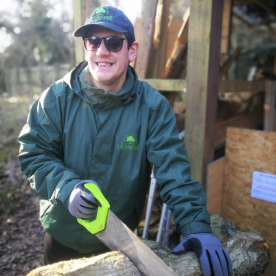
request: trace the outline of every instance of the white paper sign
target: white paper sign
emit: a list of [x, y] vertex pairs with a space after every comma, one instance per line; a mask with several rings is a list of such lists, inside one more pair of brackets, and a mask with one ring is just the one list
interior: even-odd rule
[[276, 203], [276, 175], [272, 174], [263, 173], [261, 172], [253, 171], [252, 187], [251, 191], [251, 195], [252, 197]]

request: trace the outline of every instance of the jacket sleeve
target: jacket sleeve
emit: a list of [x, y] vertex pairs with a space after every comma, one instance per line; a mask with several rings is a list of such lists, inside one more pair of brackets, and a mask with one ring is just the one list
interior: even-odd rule
[[154, 175], [160, 188], [160, 194], [162, 199], [173, 213], [175, 225], [178, 232], [185, 236], [192, 233], [208, 232], [212, 232], [210, 225], [210, 216], [206, 209], [206, 197], [203, 188], [199, 182], [195, 181], [190, 178], [190, 164], [187, 157], [184, 141], [180, 139], [176, 124], [175, 116], [171, 107], [165, 98], [163, 99], [151, 117], [148, 132], [147, 150], [148, 160], [154, 165]]
[[42, 93], [39, 99], [32, 106], [26, 123], [21, 132], [18, 139], [20, 144], [19, 155], [18, 157], [22, 172], [28, 177], [31, 187], [37, 192], [41, 199], [48, 200], [53, 204], [59, 202], [65, 205], [74, 186], [80, 181], [80, 177], [64, 165], [62, 153], [62, 137], [63, 133], [62, 128], [62, 105], [65, 100], [58, 100], [57, 97], [50, 88]]

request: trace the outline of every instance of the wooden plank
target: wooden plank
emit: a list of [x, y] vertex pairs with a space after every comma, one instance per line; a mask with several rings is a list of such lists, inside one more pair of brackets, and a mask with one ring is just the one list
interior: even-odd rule
[[188, 63], [187, 87], [186, 124], [185, 138], [187, 146], [188, 157], [191, 163], [191, 174], [192, 178], [199, 181], [205, 188], [207, 165], [213, 160], [214, 148], [214, 140], [219, 78], [220, 43], [221, 37], [222, 19], [223, 7], [223, 1], [215, 0], [209, 0], [203, 1], [199, 0], [195, 0], [191, 2], [191, 12], [189, 26]]
[[[220, 81], [219, 84], [219, 89], [220, 97], [223, 97], [224, 92], [226, 96], [228, 91], [230, 93], [237, 92], [249, 92], [247, 91], [256, 92], [265, 91], [265, 81], [236, 81], [226, 80], [224, 81]], [[159, 90], [168, 91], [182, 91], [187, 88], [187, 81], [182, 79], [160, 79], [156, 78], [152, 79], [151, 78], [147, 78], [142, 80], [146, 81], [157, 89]]]
[[243, 92], [247, 91], [256, 92], [265, 91], [265, 81], [236, 81], [226, 80], [224, 81], [220, 81], [219, 84], [219, 93], [228, 92]]
[[176, 40], [180, 29], [183, 23], [183, 20], [175, 17], [172, 17], [169, 23], [168, 28], [168, 39], [167, 43], [166, 60], [170, 57], [170, 56], [172, 52], [174, 44]]
[[170, 9], [170, 0], [159, 0], [157, 6], [155, 25], [155, 28], [153, 40], [153, 55], [151, 75], [152, 77], [161, 78], [162, 76], [166, 61], [165, 58], [166, 55], [167, 41], [168, 26]]
[[264, 130], [267, 131], [273, 131], [274, 129], [274, 116], [276, 104], [276, 82], [270, 81], [266, 81], [265, 88], [266, 86], [265, 92], [265, 96], [264, 113], [265, 111], [264, 118]]
[[186, 87], [186, 81], [182, 79], [145, 79], [142, 81], [145, 81], [155, 88], [156, 89], [160, 91], [169, 91], [174, 92], [172, 91], [179, 92], [183, 92]]
[[141, 43], [138, 52], [137, 60], [135, 66], [136, 71], [140, 80], [146, 78], [146, 76], [148, 65], [149, 58], [151, 51], [152, 44], [152, 40], [154, 28], [154, 24], [156, 12], [156, 9], [158, 0], [149, 0], [144, 2], [144, 4], [142, 16], [142, 25], [141, 32], [143, 35], [143, 43]]
[[[163, 74], [163, 78], [179, 78], [179, 75], [183, 69], [183, 65], [178, 61], [180, 60], [184, 61], [183, 60], [185, 54], [187, 50], [188, 36], [189, 19], [190, 15], [190, 8], [187, 8], [184, 15], [183, 20], [183, 22], [178, 34], [177, 38], [174, 44], [172, 52], [170, 56], [166, 62], [165, 68]], [[171, 105], [173, 106], [177, 95], [177, 93], [164, 93], [163, 95], [167, 98]]]
[[252, 111], [242, 114], [233, 117], [227, 120], [220, 122], [216, 124], [215, 139], [215, 148], [219, 148], [224, 146], [225, 145], [227, 129], [230, 127], [236, 127], [241, 128], [254, 129], [258, 128], [262, 126], [263, 118], [263, 110], [255, 110], [257, 111]]
[[221, 48], [220, 53], [223, 54], [228, 54], [230, 45], [231, 27], [232, 6], [233, 1], [234, 0], [224, 0], [223, 13], [222, 31], [221, 38]]
[[[253, 171], [256, 171], [276, 175], [276, 133], [260, 131], [229, 128], [227, 131], [226, 145], [225, 168], [223, 194], [223, 208], [222, 215], [237, 226], [244, 230], [250, 230], [258, 233], [267, 240], [271, 255], [270, 266], [268, 270], [273, 269], [276, 271], [276, 221], [275, 217], [276, 211], [276, 204], [268, 201], [252, 198], [251, 193]], [[265, 274], [268, 275], [276, 275], [274, 274]]]
[[213, 162], [208, 165], [207, 178], [207, 193], [206, 191], [207, 199], [207, 209], [210, 214], [220, 214], [221, 216], [222, 210], [222, 200], [224, 169], [224, 157]]
[[183, 22], [178, 34], [177, 38], [174, 44], [172, 52], [170, 56], [166, 62], [166, 65], [163, 74], [163, 78], [172, 78], [176, 77], [175, 67], [176, 63], [180, 57], [181, 57], [187, 46], [188, 40], [188, 33], [190, 12], [190, 8], [188, 8], [185, 12], [183, 19]]
[[243, 92], [229, 92], [219, 93], [218, 96], [218, 101], [222, 101], [223, 102], [227, 101], [231, 101], [231, 98], [232, 100], [234, 96], [240, 97], [241, 101], [243, 99], [248, 99], [253, 97], [259, 94], [263, 94], [265, 92], [257, 92], [245, 91]]

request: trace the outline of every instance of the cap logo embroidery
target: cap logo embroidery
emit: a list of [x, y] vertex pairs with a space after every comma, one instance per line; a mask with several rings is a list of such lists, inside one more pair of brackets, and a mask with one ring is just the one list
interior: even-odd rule
[[108, 15], [109, 13], [109, 11], [107, 7], [100, 7], [98, 8], [97, 8], [93, 14], [87, 18], [87, 23], [91, 23], [102, 20], [111, 20], [109, 21], [113, 20], [113, 16]]
[[95, 10], [95, 14], [108, 14], [108, 8], [102, 7], [100, 7]]

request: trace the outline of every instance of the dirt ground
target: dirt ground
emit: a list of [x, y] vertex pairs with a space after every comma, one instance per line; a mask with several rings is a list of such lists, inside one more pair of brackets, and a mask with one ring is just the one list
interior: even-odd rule
[[[9, 198], [12, 202], [12, 206], [8, 206], [1, 201], [1, 212], [2, 214], [8, 211], [3, 217], [1, 214], [1, 220], [0, 229], [1, 233], [0, 242], [0, 275], [10, 276], [17, 275], [23, 275], [35, 268], [43, 265], [43, 242], [44, 232], [41, 226], [38, 218], [39, 214], [38, 202], [38, 197], [30, 190], [28, 181], [21, 176], [18, 164], [14, 160], [12, 176], [16, 176], [16, 182], [18, 186], [18, 190]], [[1, 179], [1, 185], [8, 185], [11, 180], [9, 175]]]
[[44, 233], [39, 221], [39, 203], [38, 196], [32, 191], [28, 182], [21, 172], [18, 162], [17, 157], [19, 145], [17, 142], [18, 135], [26, 120], [29, 106], [33, 102], [34, 98], [11, 97], [5, 94], [0, 96], [0, 191], [0, 275], [10, 276], [17, 275], [23, 275], [35, 268], [43, 264], [43, 243]]

